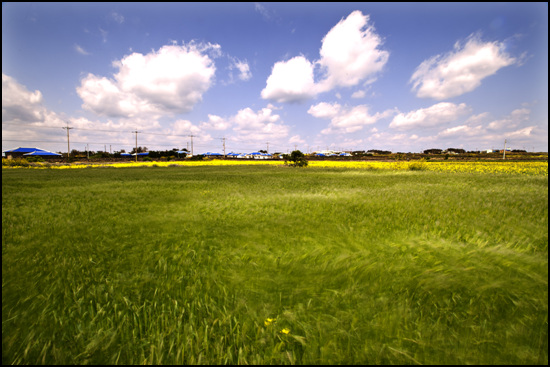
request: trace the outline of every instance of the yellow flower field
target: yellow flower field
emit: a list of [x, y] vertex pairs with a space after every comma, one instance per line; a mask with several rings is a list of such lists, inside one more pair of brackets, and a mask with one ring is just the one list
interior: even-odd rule
[[[415, 161], [398, 161], [392, 162], [370, 161], [334, 161], [326, 160], [324, 161], [309, 161], [309, 167], [343, 168], [354, 169], [387, 170], [422, 170], [442, 172], [494, 173], [509, 174], [548, 175], [548, 162], [528, 162], [506, 161], [475, 161], [461, 162], [447, 161], [443, 162]], [[51, 165], [36, 163], [32, 168], [71, 169], [98, 167], [111, 167], [115, 168], [148, 166], [149, 167], [186, 166], [216, 166], [269, 165], [280, 166], [284, 165], [284, 160], [276, 161], [272, 160], [258, 161], [214, 160], [207, 160], [203, 161], [140, 162], [111, 163], [107, 164], [87, 164]]]

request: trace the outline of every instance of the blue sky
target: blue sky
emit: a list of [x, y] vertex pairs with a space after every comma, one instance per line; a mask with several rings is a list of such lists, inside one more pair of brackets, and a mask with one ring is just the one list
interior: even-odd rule
[[135, 143], [134, 130], [138, 129], [138, 145], [157, 150], [190, 148], [191, 134], [195, 154], [210, 151], [222, 152], [225, 137], [226, 151], [245, 152], [267, 149], [271, 152], [333, 150], [358, 150], [381, 149], [397, 152], [417, 152], [432, 148], [463, 148], [467, 150], [501, 148], [506, 138], [508, 148], [548, 152], [548, 3], [327, 3], [2, 3], [2, 150], [28, 145], [65, 153], [67, 146], [65, 125], [70, 125], [71, 150], [131, 150]]

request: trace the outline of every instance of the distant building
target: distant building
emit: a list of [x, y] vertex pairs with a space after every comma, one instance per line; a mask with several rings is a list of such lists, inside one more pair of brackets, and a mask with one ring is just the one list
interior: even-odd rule
[[56, 153], [52, 152], [42, 149], [34, 147], [29, 148], [25, 147], [18, 147], [18, 148], [7, 150], [3, 152], [7, 159], [22, 158], [30, 156], [51, 157], [61, 157], [61, 154]]

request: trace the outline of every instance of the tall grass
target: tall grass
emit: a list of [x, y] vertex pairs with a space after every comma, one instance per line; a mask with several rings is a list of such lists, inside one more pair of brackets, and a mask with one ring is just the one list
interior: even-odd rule
[[328, 168], [298, 169], [267, 167], [165, 167], [71, 170], [5, 170], [2, 176], [2, 364], [526, 364], [548, 364], [548, 176], [446, 174], [422, 171], [364, 171]]

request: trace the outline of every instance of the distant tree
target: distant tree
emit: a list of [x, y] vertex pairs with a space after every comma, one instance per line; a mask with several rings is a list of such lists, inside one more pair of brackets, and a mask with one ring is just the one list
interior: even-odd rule
[[367, 153], [371, 153], [383, 155], [391, 154], [393, 152], [389, 151], [382, 150], [378, 150], [370, 149], [372, 150], [368, 150]]
[[259, 150], [258, 152], [267, 154], [267, 150]]
[[451, 152], [459, 154], [464, 154], [465, 152], [465, 150], [460, 148], [449, 148], [448, 147], [447, 152]]
[[[147, 147], [143, 147], [139, 146], [138, 148], [137, 146], [137, 153], [143, 153], [148, 151], [148, 148]], [[134, 147], [131, 152], [131, 154], [135, 153], [136, 152], [136, 148]]]
[[442, 153], [442, 149], [428, 149], [423, 151], [424, 154], [440, 154]]
[[286, 154], [283, 156], [285, 159], [285, 164], [288, 164], [289, 166], [298, 167], [306, 167], [308, 166], [308, 162], [304, 154], [299, 150], [294, 150], [296, 151], [292, 151], [290, 155]]

